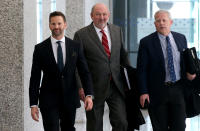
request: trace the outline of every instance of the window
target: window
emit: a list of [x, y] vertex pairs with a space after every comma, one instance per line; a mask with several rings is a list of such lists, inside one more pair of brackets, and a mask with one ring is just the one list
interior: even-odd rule
[[51, 0], [51, 10], [52, 12], [56, 10], [56, 0]]
[[41, 42], [42, 38], [42, 0], [37, 0], [37, 43]]
[[[41, 42], [43, 39], [43, 23], [42, 25], [43, 21], [43, 11], [46, 9], [43, 9], [43, 0], [37, 0], [37, 43]], [[51, 9], [51, 13], [52, 12], [56, 10], [56, 0], [48, 0], [51, 1], [50, 7], [49, 8]]]

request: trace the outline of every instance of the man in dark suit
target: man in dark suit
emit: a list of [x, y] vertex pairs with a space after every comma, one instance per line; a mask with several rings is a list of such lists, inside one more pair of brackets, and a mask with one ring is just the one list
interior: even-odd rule
[[187, 48], [187, 42], [185, 36], [179, 33], [173, 32], [169, 30], [173, 22], [170, 15], [169, 11], [160, 10], [154, 14], [155, 21], [154, 23], [157, 31], [143, 38], [140, 43], [137, 62], [138, 76], [138, 81], [140, 93], [141, 93], [140, 100], [141, 104], [143, 107], [146, 99], [150, 104], [148, 109], [154, 131], [185, 131], [185, 105], [183, 91], [183, 80], [186, 79], [193, 80], [196, 76], [185, 72], [185, 69], [183, 63], [183, 58], [182, 54], [183, 50]]
[[[75, 131], [74, 125], [75, 121], [76, 108], [80, 107], [80, 101], [77, 87], [76, 82], [75, 72], [77, 68], [81, 78], [86, 95], [85, 104], [85, 108], [87, 111], [92, 109], [93, 105], [91, 95], [93, 95], [91, 74], [89, 72], [88, 66], [85, 58], [83, 52], [82, 45], [64, 36], [64, 31], [67, 27], [66, 20], [65, 16], [60, 12], [55, 11], [50, 14], [49, 19], [49, 27], [53, 35], [41, 43], [36, 45], [33, 55], [33, 61], [31, 74], [29, 91], [31, 111], [32, 118], [38, 122], [39, 112], [37, 105], [39, 99], [39, 105], [43, 120], [44, 131], [60, 131], [59, 127], [63, 131]], [[41, 73], [43, 73], [42, 78], [42, 82], [40, 86], [41, 77]]]
[[[79, 41], [83, 45], [84, 51], [87, 61], [92, 77], [94, 88], [94, 98], [93, 100], [94, 104], [93, 110], [86, 113], [87, 119], [87, 131], [103, 131], [103, 118], [105, 102], [107, 103], [110, 111], [109, 113], [110, 121], [113, 131], [127, 131], [127, 125], [125, 103], [125, 94], [121, 76], [120, 73], [120, 64], [123, 65], [129, 64], [128, 60], [127, 55], [123, 47], [122, 30], [117, 26], [112, 24], [108, 24], [110, 14], [108, 9], [103, 3], [99, 3], [94, 5], [91, 12], [91, 17], [93, 21], [91, 24], [81, 29], [75, 33], [74, 40]], [[81, 88], [80, 93], [83, 100], [84, 98], [84, 94]]]

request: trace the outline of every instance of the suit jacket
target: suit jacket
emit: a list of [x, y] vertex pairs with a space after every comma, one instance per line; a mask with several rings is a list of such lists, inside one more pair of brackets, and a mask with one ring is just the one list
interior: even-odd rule
[[[165, 64], [163, 52], [157, 32], [155, 32], [147, 36], [142, 39], [141, 38], [139, 49], [137, 62], [138, 78], [138, 83], [139, 89], [141, 94], [145, 94], [148, 93], [150, 97], [151, 103], [151, 104], [155, 104], [161, 102], [165, 97], [166, 99], [165, 92], [166, 92], [164, 86], [165, 78], [166, 74], [165, 69]], [[186, 79], [185, 69], [184, 65], [183, 56], [183, 50], [187, 48], [187, 44], [185, 36], [181, 34], [175, 32], [171, 32], [175, 41], [176, 44], [179, 52], [180, 52], [180, 57], [181, 77], [182, 79]]]
[[[75, 72], [77, 67], [79, 73], [81, 78], [86, 95], [93, 95], [91, 75], [89, 72], [88, 68], [83, 52], [82, 46], [78, 43], [66, 37], [65, 36], [66, 52], [66, 62], [63, 70], [61, 73], [59, 70], [54, 56], [50, 37], [41, 43], [36, 45], [33, 55], [33, 59], [29, 91], [30, 101], [30, 105], [38, 105], [38, 98], [39, 100], [39, 107], [52, 107], [59, 106], [61, 103], [64, 107], [71, 108], [75, 108], [80, 107], [80, 102], [78, 93], [78, 89], [76, 85], [76, 81]], [[42, 82], [41, 79], [41, 72], [43, 73], [42, 78]], [[39, 84], [41, 80], [41, 85]]]
[[100, 40], [92, 23], [90, 25], [81, 29], [75, 33], [74, 40], [76, 40], [82, 43], [84, 50], [85, 56], [87, 60], [90, 71], [92, 75], [93, 82], [94, 88], [94, 96], [96, 100], [99, 99], [105, 99], [105, 98], [108, 94], [111, 75], [116, 86], [123, 96], [125, 97], [125, 95], [122, 81], [120, 73], [120, 64], [126, 64], [130, 63], [128, 61], [127, 54], [124, 49], [123, 46], [123, 40], [121, 28], [112, 24], [108, 24], [109, 32], [110, 30], [111, 42], [111, 53], [110, 60], [109, 60]]

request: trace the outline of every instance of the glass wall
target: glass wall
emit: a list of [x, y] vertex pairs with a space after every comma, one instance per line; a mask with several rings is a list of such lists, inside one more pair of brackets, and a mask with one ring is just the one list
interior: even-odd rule
[[[129, 54], [132, 66], [136, 67], [136, 62], [139, 43], [140, 39], [150, 34], [151, 33], [155, 32], [154, 21], [154, 13], [160, 9], [168, 10], [171, 14], [173, 19], [172, 31], [175, 31], [183, 34], [187, 37], [188, 47], [196, 47], [198, 54], [200, 58], [200, 30], [199, 23], [200, 25], [199, 17], [200, 19], [200, 4], [199, 0], [123, 0], [125, 1], [117, 0], [113, 0], [113, 23], [121, 26], [124, 32], [125, 46]], [[186, 131], [200, 131], [200, 117], [198, 116], [191, 119], [187, 119], [186, 124], [187, 122], [187, 127]], [[147, 128], [151, 130], [149, 125]]]
[[200, 37], [199, 30], [199, 14], [200, 12], [199, 7], [200, 5], [199, 0], [142, 0], [138, 1], [132, 0], [126, 0], [122, 1], [118, 0], [114, 0], [116, 1], [113, 1], [113, 23], [118, 25], [122, 27], [124, 32], [125, 42], [125, 46], [127, 49], [131, 58], [131, 62], [134, 67], [136, 64], [137, 52], [139, 44], [140, 39], [149, 34], [155, 31], [154, 24], [154, 14], [157, 10], [162, 9], [168, 10], [172, 15], [172, 17], [174, 21], [172, 28], [173, 31], [176, 31], [186, 35], [186, 36], [188, 43], [188, 47], [195, 47], [199, 52], [199, 35]]
[[43, 39], [43, 6], [44, 8], [43, 4], [44, 2], [48, 2], [48, 1], [50, 2], [50, 6], [49, 7], [51, 11], [52, 12], [56, 10], [56, 0], [37, 0], [37, 43], [40, 43]]

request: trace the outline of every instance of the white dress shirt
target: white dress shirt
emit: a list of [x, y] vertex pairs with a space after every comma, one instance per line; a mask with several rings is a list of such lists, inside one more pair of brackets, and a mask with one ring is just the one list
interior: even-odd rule
[[[176, 76], [176, 79], [177, 81], [181, 79], [180, 68], [180, 51], [179, 51], [174, 39], [172, 33], [170, 32], [168, 36], [169, 36], [170, 42], [172, 49], [173, 56], [174, 68]], [[167, 49], [167, 45], [166, 36], [162, 35], [163, 34], [158, 33], [158, 36], [160, 40], [160, 42], [162, 49], [164, 57], [165, 65], [165, 69], [166, 73], [165, 82], [171, 81], [170, 76], [168, 65], [167, 51], [166, 47]]]
[[60, 41], [62, 42], [60, 43], [61, 45], [63, 56], [63, 63], [65, 66], [66, 58], [66, 50], [65, 41], [65, 37], [64, 37], [60, 40], [58, 40], [54, 38], [51, 36], [51, 42], [53, 51], [54, 57], [56, 61], [57, 64], [57, 50], [58, 44], [55, 42]]
[[[106, 25], [103, 30], [104, 30], [104, 31], [106, 35], [108, 40], [108, 44], [110, 52], [111, 52], [111, 41], [110, 32], [107, 25]], [[100, 31], [102, 30], [100, 29], [93, 24], [99, 38], [102, 43], [102, 33]]]

